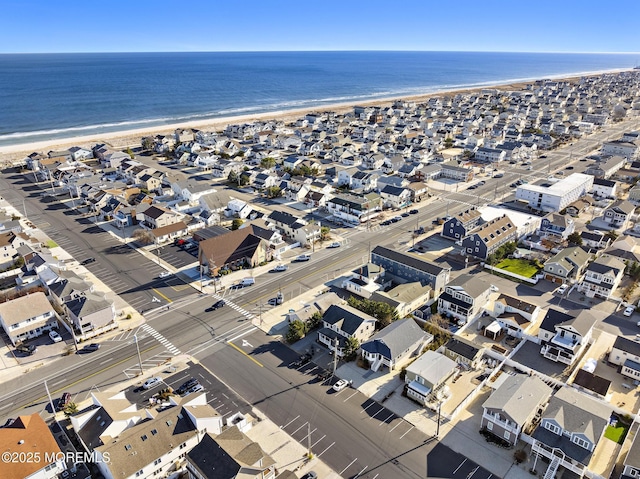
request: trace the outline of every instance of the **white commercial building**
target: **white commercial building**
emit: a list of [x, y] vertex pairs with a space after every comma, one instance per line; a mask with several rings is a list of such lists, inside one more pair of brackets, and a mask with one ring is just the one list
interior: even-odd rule
[[516, 199], [527, 202], [531, 208], [548, 212], [555, 212], [560, 211], [589, 192], [593, 186], [594, 176], [578, 173], [573, 173], [567, 177], [556, 182], [551, 182], [551, 180], [546, 180], [532, 184], [525, 184], [518, 187], [516, 191]]

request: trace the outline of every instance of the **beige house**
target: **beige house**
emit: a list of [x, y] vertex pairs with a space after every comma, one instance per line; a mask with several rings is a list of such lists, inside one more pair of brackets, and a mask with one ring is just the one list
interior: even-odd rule
[[0, 322], [9, 338], [14, 346], [19, 342], [34, 338], [42, 335], [57, 327], [57, 320], [55, 312], [52, 306], [43, 292], [38, 292], [8, 301], [4, 303], [0, 304]]

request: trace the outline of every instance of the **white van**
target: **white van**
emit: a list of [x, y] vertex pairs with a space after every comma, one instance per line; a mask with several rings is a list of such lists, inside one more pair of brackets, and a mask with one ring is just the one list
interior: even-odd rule
[[251, 277], [246, 277], [248, 278], [243, 278], [240, 284], [244, 287], [246, 286], [250, 286], [255, 284], [255, 278]]

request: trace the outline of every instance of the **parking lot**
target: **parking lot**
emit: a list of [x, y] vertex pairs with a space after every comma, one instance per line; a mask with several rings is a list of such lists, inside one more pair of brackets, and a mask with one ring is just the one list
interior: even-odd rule
[[173, 244], [162, 246], [153, 250], [152, 253], [160, 258], [161, 260], [166, 262], [177, 269], [181, 269], [196, 262], [198, 253], [198, 247], [194, 248], [188, 251]]
[[23, 353], [18, 351], [11, 343], [6, 333], [2, 330], [0, 334], [1, 342], [0, 342], [2, 358], [2, 362], [6, 367], [10, 364], [15, 364], [14, 361], [21, 365], [38, 364], [45, 360], [60, 356], [69, 346], [73, 346], [73, 340], [70, 334], [63, 328], [56, 330], [62, 337], [62, 341], [55, 343], [51, 340], [48, 334], [46, 333], [36, 338], [25, 341], [24, 344], [36, 346], [36, 351], [32, 354]]
[[442, 444], [437, 444], [427, 456], [427, 477], [433, 477], [455, 479], [501, 479], [494, 475], [474, 462], [457, 452]]

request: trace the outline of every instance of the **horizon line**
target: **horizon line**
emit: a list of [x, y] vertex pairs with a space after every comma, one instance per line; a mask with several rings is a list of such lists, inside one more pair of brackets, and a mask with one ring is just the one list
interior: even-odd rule
[[523, 50], [508, 51], [506, 50], [413, 50], [401, 49], [397, 50], [391, 49], [347, 49], [343, 50], [171, 50], [131, 51], [60, 51], [8, 52], [0, 52], [0, 55], [33, 55], [78, 54], [129, 54], [152, 53], [306, 53], [345, 53], [368, 52], [410, 53], [501, 53], [534, 54], [578, 54], [591, 55], [595, 54], [618, 55], [629, 55], [640, 54], [640, 51], [545, 51]]

